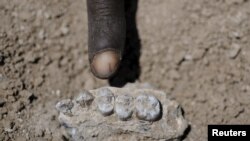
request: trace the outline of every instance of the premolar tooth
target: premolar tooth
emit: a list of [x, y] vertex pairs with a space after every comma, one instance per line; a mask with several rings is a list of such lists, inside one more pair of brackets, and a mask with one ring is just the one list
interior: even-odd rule
[[121, 95], [116, 98], [115, 103], [115, 111], [118, 116], [119, 119], [122, 120], [128, 120], [130, 117], [131, 119], [131, 117], [133, 113], [133, 97], [125, 94], [126, 95]]
[[144, 95], [140, 95], [136, 98], [135, 105], [136, 111], [136, 115], [139, 119], [149, 121], [153, 121], [157, 120], [160, 116], [161, 113], [160, 104], [157, 98], [151, 95], [150, 95], [142, 94]]
[[97, 95], [100, 97], [97, 97], [97, 104], [98, 108], [102, 115], [107, 116], [111, 115], [113, 113], [114, 105], [114, 96], [112, 92], [107, 88], [102, 88], [104, 89], [99, 90], [99, 92], [97, 92]]
[[61, 112], [66, 115], [71, 115], [71, 109], [72, 109], [74, 105], [72, 101], [70, 99], [67, 99], [63, 100], [57, 103], [56, 105], [56, 109], [60, 112]]
[[82, 108], [83, 107], [90, 106], [94, 99], [94, 97], [89, 91], [83, 90], [85, 91], [81, 91], [79, 95], [76, 99], [76, 103], [80, 104]]

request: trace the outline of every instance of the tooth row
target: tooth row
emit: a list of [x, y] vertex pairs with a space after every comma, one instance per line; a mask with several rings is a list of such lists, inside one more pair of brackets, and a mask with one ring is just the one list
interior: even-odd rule
[[[135, 112], [136, 117], [141, 120], [150, 121], [155, 121], [159, 119], [161, 115], [161, 112], [160, 103], [157, 98], [151, 95], [147, 94], [142, 94], [136, 97], [136, 99], [133, 97], [127, 94], [123, 94], [119, 95], [115, 98], [114, 93], [113, 95], [112, 91], [107, 88], [101, 88], [97, 93], [96, 101], [97, 107], [100, 113], [104, 116], [108, 116], [114, 113], [115, 112], [119, 119], [123, 121], [130, 120], [134, 112]], [[76, 103], [80, 104], [83, 108], [90, 106], [95, 98], [90, 92], [86, 91], [82, 91], [79, 96], [75, 99]], [[65, 113], [69, 113], [70, 109], [73, 107], [71, 103], [67, 100], [62, 104], [57, 104], [60, 110], [58, 111]], [[65, 105], [69, 104], [69, 106]]]
[[137, 118], [141, 120], [150, 121], [155, 121], [159, 119], [161, 114], [160, 102], [159, 102], [157, 98], [151, 95], [147, 94], [143, 94], [139, 95], [135, 100], [131, 95], [125, 94], [123, 94], [119, 95], [115, 98], [114, 94], [107, 88], [102, 88], [104, 89], [100, 89], [97, 93], [98, 97], [97, 98], [97, 105], [98, 109], [103, 116], [108, 116], [112, 114], [115, 112], [119, 119], [124, 121], [129, 120], [132, 116], [134, 111], [135, 113]]

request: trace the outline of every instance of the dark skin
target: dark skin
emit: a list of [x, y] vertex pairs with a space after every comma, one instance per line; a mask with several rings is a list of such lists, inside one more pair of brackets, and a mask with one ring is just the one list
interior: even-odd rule
[[114, 75], [117, 70], [119, 66], [121, 61], [125, 43], [126, 31], [126, 25], [124, 5], [124, 0], [87, 0], [88, 18], [88, 24], [89, 30], [88, 34], [89, 39], [88, 43], [89, 53], [89, 58], [91, 70], [93, 74], [97, 77], [101, 79], [107, 79]]

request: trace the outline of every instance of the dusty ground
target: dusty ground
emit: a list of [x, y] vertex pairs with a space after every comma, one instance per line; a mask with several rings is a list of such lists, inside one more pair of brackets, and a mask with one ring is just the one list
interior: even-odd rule
[[[250, 123], [250, 58], [248, 54], [250, 54], [250, 1], [246, 0], [159, 0], [145, 1], [141, 0], [138, 4], [137, 15], [137, 25], [141, 42], [140, 57], [140, 67], [139, 82], [148, 82], [165, 91], [182, 105], [186, 116], [190, 123], [190, 129], [185, 139], [187, 141], [206, 140], [207, 124], [245, 124]], [[90, 89], [109, 84], [108, 82], [94, 78], [89, 69], [87, 55], [87, 20], [85, 0], [30, 0], [0, 0], [0, 7], [0, 127], [0, 140], [6, 141], [41, 140], [63, 140], [61, 128], [56, 118], [58, 113], [55, 109], [55, 103], [61, 99], [74, 96], [79, 89]]]

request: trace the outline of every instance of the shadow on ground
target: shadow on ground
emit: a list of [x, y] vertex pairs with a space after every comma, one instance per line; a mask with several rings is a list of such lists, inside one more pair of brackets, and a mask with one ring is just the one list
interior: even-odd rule
[[136, 23], [136, 15], [138, 4], [138, 0], [125, 0], [126, 20], [127, 29], [126, 30], [126, 42], [122, 61], [120, 65], [120, 67], [115, 75], [109, 79], [109, 83], [111, 86], [120, 87], [124, 86], [126, 83], [130, 82], [134, 82], [139, 78], [140, 74], [140, 65], [139, 61], [140, 57], [140, 50], [141, 46], [140, 39]]

